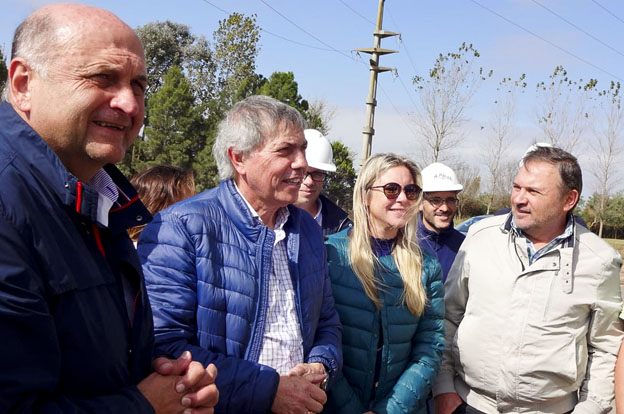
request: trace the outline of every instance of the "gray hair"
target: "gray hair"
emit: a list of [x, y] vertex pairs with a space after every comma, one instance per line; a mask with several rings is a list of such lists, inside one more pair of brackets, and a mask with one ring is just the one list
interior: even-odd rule
[[229, 148], [246, 155], [250, 153], [265, 141], [273, 136], [281, 129], [288, 129], [297, 128], [303, 130], [305, 126], [305, 122], [301, 114], [292, 107], [268, 96], [254, 95], [239, 102], [227, 112], [225, 117], [218, 126], [218, 130], [213, 149], [213, 154], [218, 170], [220, 180], [225, 180], [234, 177], [234, 169], [227, 153]]
[[[26, 18], [17, 28], [13, 37], [10, 61], [18, 57], [25, 59], [30, 67], [41, 77], [47, 77], [47, 72], [48, 66], [52, 60], [51, 57], [61, 46], [70, 40], [71, 34], [67, 31], [60, 30], [59, 22], [47, 13], [37, 13], [35, 12]], [[7, 78], [2, 94], [2, 101], [8, 101], [10, 84]]]
[[526, 153], [521, 162], [525, 164], [535, 161], [547, 162], [557, 166], [563, 187], [561, 189], [562, 195], [572, 190], [577, 190], [580, 196], [582, 189], [582, 172], [580, 166], [576, 157], [564, 150], [556, 147], [548, 146], [536, 146], [536, 148]]

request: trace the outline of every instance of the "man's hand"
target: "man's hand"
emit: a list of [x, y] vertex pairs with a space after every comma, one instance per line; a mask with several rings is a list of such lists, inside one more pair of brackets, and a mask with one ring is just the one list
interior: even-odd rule
[[152, 365], [155, 372], [137, 385], [139, 389], [152, 405], [157, 413], [164, 412], [182, 412], [192, 414], [213, 414], [215, 405], [218, 401], [218, 391], [214, 383], [217, 373], [216, 367], [211, 363], [205, 370], [201, 363], [192, 361], [190, 352], [186, 351], [178, 360], [170, 360], [166, 358], [157, 358]]
[[307, 379], [300, 376], [281, 375], [277, 391], [272, 408], [272, 413], [283, 414], [299, 414], [320, 413], [327, 399], [325, 392], [315, 385], [321, 382], [325, 378], [326, 374], [309, 374]]
[[[319, 386], [322, 382], [327, 376], [324, 365], [321, 363], [301, 363], [292, 368], [288, 375], [291, 376], [299, 376], [304, 378], [316, 385]], [[317, 382], [316, 381], [320, 375], [322, 375], [321, 380]]]
[[458, 406], [459, 407], [462, 403], [462, 401], [458, 394], [454, 393], [445, 393], [437, 395], [434, 399], [435, 414], [452, 414]]

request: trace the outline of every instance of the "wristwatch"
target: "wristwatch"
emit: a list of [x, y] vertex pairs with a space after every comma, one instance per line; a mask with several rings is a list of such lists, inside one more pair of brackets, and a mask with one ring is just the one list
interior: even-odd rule
[[323, 364], [324, 369], [326, 376], [320, 384], [321, 385], [319, 385], [322, 390], [325, 391], [327, 390], [327, 386], [329, 379], [329, 373], [327, 367]]

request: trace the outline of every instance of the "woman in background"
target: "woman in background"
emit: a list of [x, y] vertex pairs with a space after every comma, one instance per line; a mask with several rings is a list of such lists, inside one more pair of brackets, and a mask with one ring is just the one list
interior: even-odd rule
[[[141, 201], [152, 215], [169, 206], [188, 197], [195, 195], [195, 190], [194, 171], [168, 165], [155, 165], [134, 176], [131, 180], [132, 185], [136, 188]], [[145, 225], [132, 227], [128, 231], [129, 235], [135, 245]]]
[[379, 154], [370, 158], [361, 169], [355, 185], [353, 200], [354, 227], [328, 237], [326, 244], [333, 294], [343, 327], [343, 344], [344, 364], [342, 373], [329, 388], [325, 413], [357, 414], [368, 413], [426, 413], [426, 402], [438, 371], [444, 344], [443, 325], [444, 307], [441, 268], [435, 257], [419, 249], [417, 235], [417, 215], [421, 199], [420, 172], [412, 161], [395, 154]]

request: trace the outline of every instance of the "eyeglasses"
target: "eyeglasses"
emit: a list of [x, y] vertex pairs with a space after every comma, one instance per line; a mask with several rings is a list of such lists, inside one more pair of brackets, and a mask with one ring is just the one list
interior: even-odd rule
[[445, 204], [450, 207], [455, 207], [459, 201], [458, 198], [454, 197], [445, 198], [445, 199], [438, 197], [424, 197], [424, 199], [430, 203], [434, 208], [438, 208], [442, 206], [442, 204]]
[[327, 176], [328, 175], [324, 172], [316, 171], [312, 171], [310, 172], [306, 172], [305, 177], [304, 175], [304, 180], [309, 176], [311, 177], [313, 181], [318, 182], [324, 182]]
[[402, 190], [404, 191], [405, 195], [408, 200], [416, 200], [420, 196], [422, 189], [418, 185], [414, 184], [409, 184], [404, 187], [397, 183], [392, 182], [386, 184], [382, 186], [374, 186], [370, 189], [375, 189], [382, 188], [385, 196], [389, 199], [394, 199], [398, 198]]

